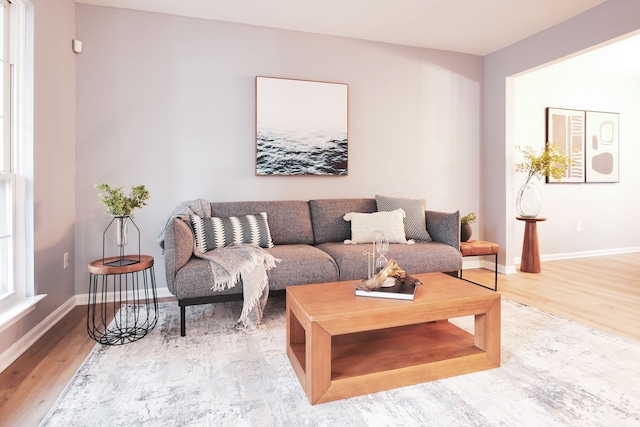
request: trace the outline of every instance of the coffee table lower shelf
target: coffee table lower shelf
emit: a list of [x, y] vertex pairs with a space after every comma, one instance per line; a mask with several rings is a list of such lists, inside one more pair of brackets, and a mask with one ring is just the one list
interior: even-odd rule
[[[315, 402], [310, 398], [312, 404], [325, 402], [402, 387], [497, 367], [499, 363], [489, 357], [486, 352], [475, 345], [475, 337], [447, 321], [434, 322], [361, 332], [330, 337], [331, 343], [331, 359], [330, 364], [331, 376], [328, 386], [323, 378], [311, 378], [312, 384], [307, 384], [308, 379], [306, 370], [307, 350], [306, 342], [292, 343], [287, 351], [294, 370], [304, 389], [315, 388], [311, 395], [321, 394]], [[302, 327], [295, 317], [291, 316], [295, 328]]]

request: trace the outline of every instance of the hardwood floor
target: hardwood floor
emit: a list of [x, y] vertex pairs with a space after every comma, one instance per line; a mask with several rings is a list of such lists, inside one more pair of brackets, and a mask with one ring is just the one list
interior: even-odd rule
[[[502, 296], [617, 335], [640, 341], [640, 252], [620, 255], [543, 262], [541, 274], [521, 273], [499, 276], [499, 291]], [[95, 344], [86, 334], [86, 306], [80, 306], [75, 308], [34, 345], [0, 375], [0, 426], [23, 427], [37, 426], [51, 407]], [[493, 272], [488, 270], [465, 270], [465, 278], [489, 285], [493, 284]]]
[[[593, 327], [610, 333], [640, 341], [640, 253], [635, 253], [588, 258], [542, 262], [542, 273], [521, 273], [498, 276], [498, 290], [502, 296]], [[481, 269], [464, 271], [464, 278], [492, 286], [494, 275], [492, 271]]]

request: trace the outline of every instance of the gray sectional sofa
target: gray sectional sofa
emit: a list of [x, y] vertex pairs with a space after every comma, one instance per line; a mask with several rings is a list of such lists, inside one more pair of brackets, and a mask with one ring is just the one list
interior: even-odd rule
[[[372, 213], [377, 211], [376, 199], [362, 198], [358, 199], [333, 199], [298, 201], [211, 202], [211, 217], [226, 217], [248, 215], [264, 212], [268, 214], [268, 224], [274, 246], [266, 250], [281, 261], [268, 274], [270, 291], [284, 290], [288, 286], [349, 280], [358, 281], [367, 277], [367, 262], [363, 252], [371, 249], [371, 244], [345, 244], [344, 241], [351, 238], [351, 224], [342, 218], [348, 212]], [[178, 300], [181, 311], [181, 336], [185, 335], [185, 307], [191, 305], [242, 299], [242, 281], [232, 288], [213, 293], [208, 261], [194, 256], [194, 233], [190, 223], [180, 218], [172, 218], [165, 229], [164, 242], [165, 269], [168, 289]], [[401, 268], [409, 274], [432, 272], [458, 272], [462, 265], [462, 258], [459, 248], [459, 212], [447, 213], [425, 210], [426, 227], [432, 241], [412, 244], [391, 244], [387, 258], [396, 260]]]

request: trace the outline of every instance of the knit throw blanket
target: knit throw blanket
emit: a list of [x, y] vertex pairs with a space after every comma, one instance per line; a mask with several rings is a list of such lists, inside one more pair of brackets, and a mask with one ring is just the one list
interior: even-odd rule
[[243, 309], [237, 324], [238, 329], [254, 329], [260, 324], [269, 293], [267, 271], [276, 267], [277, 259], [263, 249], [255, 245], [236, 243], [204, 253], [194, 247], [194, 255], [209, 261], [211, 275], [214, 280], [214, 286], [210, 289], [218, 291], [234, 287], [241, 278], [243, 286]]
[[[260, 324], [269, 293], [267, 271], [276, 267], [276, 262], [281, 261], [256, 245], [238, 243], [203, 253], [194, 246], [194, 255], [209, 261], [209, 269], [213, 283], [212, 290], [218, 291], [235, 287], [240, 279], [243, 284], [243, 309], [237, 324], [239, 329], [254, 329]], [[156, 240], [164, 249], [164, 231], [171, 218], [177, 217], [189, 222], [189, 215], [193, 214], [203, 217], [211, 216], [210, 203], [203, 199], [198, 199], [191, 201], [184, 202], [174, 209], [172, 213], [158, 233]]]

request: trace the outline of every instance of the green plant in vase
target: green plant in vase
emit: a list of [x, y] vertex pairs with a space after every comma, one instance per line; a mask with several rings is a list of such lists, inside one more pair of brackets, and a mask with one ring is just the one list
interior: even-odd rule
[[475, 213], [472, 212], [460, 218], [461, 227], [460, 236], [460, 242], [465, 242], [469, 240], [472, 234], [472, 230], [470, 225], [476, 221], [477, 217]]
[[560, 183], [565, 172], [569, 166], [574, 164], [569, 154], [560, 152], [555, 144], [548, 142], [541, 153], [529, 146], [524, 147], [516, 146], [515, 148], [523, 154], [524, 158], [522, 162], [516, 164], [516, 171], [526, 173], [526, 178], [524, 183], [519, 190], [516, 200], [516, 210], [519, 216], [525, 218], [533, 218], [537, 216], [541, 208], [541, 203], [539, 191], [535, 185], [531, 180], [535, 177], [542, 179], [546, 177], [551, 177]]
[[150, 194], [144, 185], [132, 186], [129, 195], [125, 195], [123, 187], [112, 188], [109, 184], [101, 183], [94, 186], [101, 191], [98, 196], [101, 202], [106, 208], [105, 213], [115, 216], [132, 216], [133, 210], [145, 206]]
[[125, 195], [123, 187], [112, 187], [108, 184], [102, 183], [94, 186], [101, 191], [98, 196], [100, 201], [105, 207], [105, 213], [114, 216], [116, 221], [116, 245], [122, 248], [127, 245], [128, 229], [128, 219], [133, 217], [133, 210], [147, 205], [146, 201], [150, 198], [150, 194], [144, 185], [132, 186], [129, 194]]

